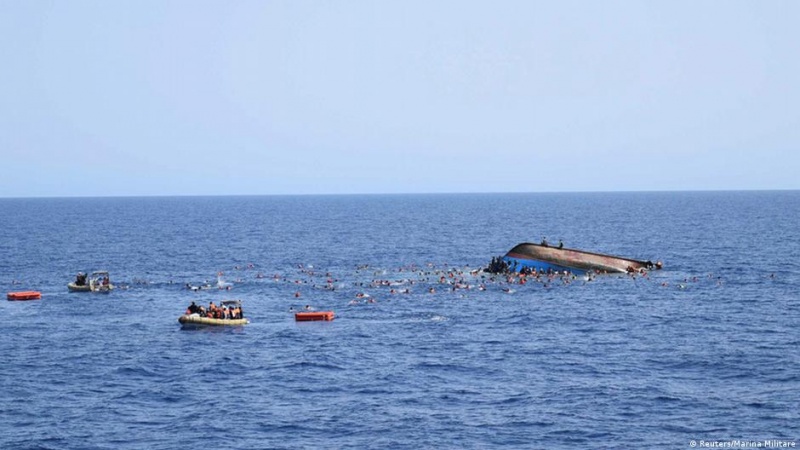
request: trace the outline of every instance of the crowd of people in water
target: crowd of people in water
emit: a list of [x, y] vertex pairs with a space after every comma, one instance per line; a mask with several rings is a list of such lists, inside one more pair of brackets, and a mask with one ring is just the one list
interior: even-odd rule
[[[486, 271], [490, 273], [495, 274], [507, 273], [512, 270], [508, 262], [501, 257], [493, 257], [489, 265], [487, 266]], [[516, 264], [516, 262], [513, 263]]]
[[195, 314], [202, 317], [217, 319], [243, 319], [244, 317], [243, 311], [240, 304], [225, 305], [227, 304], [215, 305], [212, 300], [209, 304], [208, 308], [198, 305], [192, 301], [186, 311], [187, 316]]
[[[456, 266], [428, 263], [424, 265], [413, 264], [394, 268], [375, 267], [367, 264], [359, 265], [348, 271], [319, 269], [311, 265], [298, 264], [295, 269], [266, 276], [260, 271], [253, 277], [238, 277], [234, 283], [274, 283], [296, 300], [302, 297], [309, 296], [315, 300], [328, 302], [340, 297], [348, 307], [382, 303], [403, 297], [418, 298], [433, 296], [451, 295], [455, 298], [468, 298], [485, 291], [510, 295], [535, 286], [548, 290], [573, 285], [584, 285], [600, 279], [602, 273], [595, 271], [576, 273], [568, 271], [540, 270], [530, 267], [522, 267], [499, 256], [493, 258], [488, 265], [480, 267]], [[231, 307], [215, 306], [212, 301], [207, 308], [192, 303], [186, 312], [204, 317], [225, 319], [243, 318], [240, 306]], [[680, 289], [686, 289], [693, 283], [702, 281], [696, 277], [677, 282], [659, 277], [655, 279], [661, 287], [676, 286]], [[608, 277], [650, 281], [651, 275], [647, 269], [628, 273], [607, 274]], [[315, 308], [307, 303], [288, 304], [290, 312], [311, 311]], [[326, 291], [334, 297], [323, 295]]]
[[[517, 261], [510, 261], [502, 257], [493, 257], [487, 266], [475, 268], [428, 264], [424, 266], [412, 265], [390, 270], [374, 268], [367, 264], [355, 266], [355, 272], [345, 277], [347, 282], [341, 280], [331, 272], [319, 270], [312, 265], [297, 264], [295, 276], [278, 273], [267, 277], [261, 271], [257, 271], [255, 278], [259, 280], [267, 279], [275, 283], [289, 284], [293, 286], [292, 294], [295, 299], [301, 298], [308, 289], [316, 290], [354, 292], [348, 305], [356, 305], [362, 303], [378, 303], [378, 297], [401, 295], [424, 292], [431, 294], [446, 292], [459, 292], [463, 295], [472, 290], [477, 291], [493, 290], [490, 285], [499, 285], [499, 291], [506, 293], [516, 292], [510, 286], [537, 283], [546, 288], [558, 285], [567, 285], [577, 282], [589, 282], [594, 280], [599, 273], [591, 272], [575, 273], [550, 269], [541, 270], [531, 267], [521, 267]], [[204, 308], [199, 314], [205, 316], [221, 314]], [[646, 271], [627, 274], [632, 277], [647, 277]], [[245, 267], [237, 267], [234, 269], [247, 271], [256, 268], [252, 264]], [[400, 278], [384, 277], [394, 271], [404, 276]], [[236, 284], [245, 282], [242, 277], [236, 277]], [[289, 310], [302, 309], [302, 304], [293, 306]], [[186, 288], [195, 291], [192, 285], [186, 284]], [[229, 290], [233, 283], [226, 283]], [[375, 275], [370, 279], [364, 279], [370, 275]]]
[[[540, 270], [530, 267], [519, 267], [519, 262], [496, 255], [487, 265], [475, 267], [450, 265], [443, 263], [412, 264], [394, 268], [376, 267], [369, 264], [361, 264], [348, 269], [339, 267], [334, 270], [319, 269], [309, 264], [299, 264], [285, 272], [266, 275], [252, 264], [245, 267], [235, 267], [241, 275], [234, 275], [233, 282], [223, 282], [219, 272], [217, 287], [208, 282], [199, 289], [188, 283], [169, 280], [167, 284], [183, 285], [187, 290], [198, 291], [223, 286], [228, 290], [240, 284], [263, 283], [291, 286], [291, 290], [284, 289], [296, 298], [307, 295], [316, 300], [334, 297], [320, 297], [321, 291], [337, 292], [335, 296], [345, 301], [344, 305], [376, 304], [403, 297], [418, 298], [451, 294], [464, 299], [483, 291], [512, 294], [525, 285], [539, 286], [548, 289], [575, 284], [582, 285], [600, 279], [602, 273], [594, 271], [574, 273], [568, 271]], [[184, 314], [215, 319], [244, 319], [241, 302], [224, 301], [217, 305], [212, 301], [206, 306], [201, 306], [191, 301]], [[663, 266], [659, 261], [654, 264], [647, 262], [643, 268], [622, 273], [608, 274], [609, 277], [647, 280], [651, 279], [650, 269], [658, 269]], [[681, 280], [672, 280], [660, 276], [653, 279], [662, 287], [674, 286], [685, 290], [695, 283], [701, 283], [705, 277], [687, 277]], [[88, 285], [91, 277], [83, 273], [78, 273], [74, 285]], [[314, 310], [311, 305], [292, 306], [289, 311]], [[725, 280], [709, 273], [708, 278], [720, 286]], [[136, 284], [150, 285], [151, 281], [136, 278]], [[109, 282], [107, 277], [95, 280], [99, 284]], [[243, 273], [254, 269], [252, 274]]]
[[[439, 298], [443, 295], [451, 295], [455, 298], [469, 298], [481, 292], [513, 294], [527, 285], [537, 286], [548, 290], [575, 284], [583, 285], [601, 278], [601, 272], [593, 271], [573, 273], [568, 271], [538, 270], [532, 267], [520, 267], [519, 262], [496, 255], [487, 265], [475, 267], [450, 265], [443, 263], [412, 264], [391, 268], [361, 264], [348, 269], [339, 267], [334, 270], [319, 269], [309, 264], [297, 264], [294, 269], [272, 275], [266, 275], [251, 264], [246, 267], [235, 267], [241, 274], [233, 276], [234, 282], [224, 282], [225, 291], [241, 284], [262, 283], [274, 283], [279, 291], [285, 290], [296, 299], [308, 295], [311, 299], [329, 302], [339, 297], [346, 306], [381, 303], [402, 297], [415, 298]], [[659, 261], [654, 264], [648, 262], [645, 267], [623, 273], [608, 274], [608, 277], [652, 281], [663, 287], [675, 286], [679, 289], [688, 289], [695, 283], [701, 283], [705, 277], [687, 277], [681, 280], [670, 280], [660, 275], [651, 280], [650, 269], [659, 269], [663, 265]], [[205, 307], [193, 302], [187, 308], [184, 314], [213, 319], [244, 319], [241, 303], [237, 301], [223, 301], [218, 305], [212, 301]], [[183, 285], [187, 290], [198, 291], [223, 286], [220, 271], [217, 286], [207, 282], [198, 290], [190, 283], [169, 281], [165, 283]], [[79, 273], [74, 284], [85, 285], [91, 281], [85, 273]], [[309, 311], [314, 309], [311, 305], [292, 305], [290, 311]], [[708, 275], [708, 279], [714, 281], [719, 287], [725, 281], [720, 277]], [[149, 280], [135, 279], [136, 284], [151, 285]], [[322, 291], [337, 292], [333, 297], [321, 296]], [[279, 285], [291, 286], [291, 290], [280, 288]], [[252, 274], [243, 273], [254, 269]], [[95, 282], [103, 283], [102, 278]]]
[[503, 274], [516, 273], [524, 276], [531, 275], [535, 276], [541, 274], [546, 274], [544, 275], [559, 273], [551, 269], [544, 271], [537, 271], [536, 268], [527, 266], [519, 267], [518, 262], [514, 261], [510, 263], [502, 257], [493, 257], [489, 265], [484, 270], [489, 273], [494, 274]]
[[[242, 271], [254, 270], [253, 274], [234, 275], [231, 283], [224, 283], [226, 290], [242, 283], [273, 283], [280, 285], [292, 286], [290, 292], [295, 299], [309, 295], [314, 299], [320, 299], [321, 291], [336, 292], [335, 298], [344, 295], [345, 305], [374, 304], [406, 296], [417, 298], [421, 295], [437, 297], [448, 294], [466, 298], [483, 291], [512, 294], [525, 285], [540, 286], [547, 289], [595, 281], [601, 274], [596, 272], [583, 272], [573, 273], [568, 271], [538, 270], [532, 267], [521, 267], [519, 262], [496, 255], [487, 265], [475, 267], [428, 263], [423, 265], [412, 264], [395, 268], [376, 267], [366, 264], [356, 266], [352, 269], [341, 271], [320, 270], [311, 265], [298, 264], [294, 270], [267, 275], [255, 269], [253, 264], [235, 269]], [[186, 308], [185, 314], [214, 319], [241, 319], [245, 317], [240, 302], [224, 301], [218, 305], [212, 301], [205, 307], [193, 302]], [[650, 278], [649, 270], [640, 269], [626, 274], [613, 274], [615, 278], [623, 277], [646, 280]], [[218, 287], [208, 283], [200, 289], [193, 289], [193, 285], [184, 282], [179, 284], [192, 291], [198, 291]], [[680, 289], [685, 289], [698, 278], [694, 277], [677, 284]], [[311, 305], [293, 305], [291, 311], [312, 310]], [[658, 283], [664, 287], [676, 285], [660, 276]], [[88, 283], [88, 277], [81, 273], [75, 284]], [[647, 268], [660, 268], [661, 262], [654, 264], [646, 264]], [[218, 286], [222, 284], [219, 272]]]
[[567, 285], [577, 282], [589, 282], [595, 279], [595, 273], [577, 274], [567, 271], [538, 271], [533, 268], [522, 268], [516, 271], [504, 261], [502, 257], [497, 257], [486, 267], [475, 268], [428, 264], [424, 266], [412, 265], [390, 270], [373, 268], [368, 265], [359, 265], [354, 273], [347, 276], [348, 283], [344, 283], [329, 271], [317, 271], [311, 266], [298, 266], [299, 279], [277, 274], [272, 278], [274, 282], [288, 283], [302, 289], [294, 292], [295, 299], [301, 297], [301, 292], [308, 289], [332, 291], [356, 292], [347, 305], [374, 304], [399, 296], [424, 293], [431, 295], [449, 293], [464, 297], [471, 292], [492, 291], [510, 294], [516, 292], [513, 285], [538, 284], [546, 288], [558, 285]]

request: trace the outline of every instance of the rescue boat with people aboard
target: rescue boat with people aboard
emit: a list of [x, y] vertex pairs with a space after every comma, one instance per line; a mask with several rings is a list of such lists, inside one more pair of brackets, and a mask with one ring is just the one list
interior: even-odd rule
[[243, 314], [240, 300], [229, 300], [220, 302], [220, 307], [235, 308], [240, 312], [238, 318], [223, 318], [209, 317], [201, 312], [196, 312], [184, 314], [178, 318], [178, 322], [185, 328], [198, 328], [210, 326], [214, 327], [219, 326], [242, 326], [250, 323], [249, 319], [245, 318]]
[[565, 248], [560, 243], [558, 247], [549, 246], [544, 240], [541, 244], [529, 243], [521, 243], [512, 248], [502, 259], [511, 271], [518, 272], [526, 268], [541, 272], [554, 271], [567, 271], [578, 274], [589, 272], [606, 273], [626, 273], [639, 272], [652, 269], [661, 269], [661, 262], [654, 263], [646, 261], [574, 249]]
[[7, 295], [7, 300], [12, 301], [19, 301], [36, 300], [41, 299], [41, 292], [35, 291], [24, 291], [20, 292], [9, 292]]
[[111, 284], [108, 271], [94, 271], [88, 277], [83, 272], [79, 272], [75, 281], [68, 283], [67, 287], [70, 292], [96, 292], [107, 293], [114, 289], [114, 285]]

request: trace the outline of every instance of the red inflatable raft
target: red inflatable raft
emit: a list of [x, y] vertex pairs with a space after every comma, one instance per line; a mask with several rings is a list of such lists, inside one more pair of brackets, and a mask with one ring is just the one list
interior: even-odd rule
[[321, 311], [317, 312], [299, 312], [295, 313], [296, 321], [330, 321], [334, 320], [335, 315], [333, 311]]
[[24, 291], [22, 292], [9, 292], [7, 295], [7, 299], [10, 301], [33, 300], [41, 299], [41, 292], [35, 291]]

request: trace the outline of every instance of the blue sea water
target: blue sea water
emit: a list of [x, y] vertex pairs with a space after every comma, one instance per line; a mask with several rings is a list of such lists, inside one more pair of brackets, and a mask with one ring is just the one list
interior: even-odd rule
[[[800, 437], [800, 191], [780, 192], [731, 192], [124, 198], [0, 199], [0, 283], [6, 291], [40, 290], [41, 301], [0, 302], [0, 449], [31, 449], [492, 448], [690, 448], [690, 442], [780, 439], [797, 442]], [[613, 276], [520, 285], [499, 277], [470, 273], [520, 242], [546, 238], [572, 247], [663, 262], [666, 267], [645, 277]], [[252, 323], [242, 328], [182, 330], [176, 320], [191, 301], [204, 304], [240, 298]], [[109, 294], [68, 293], [66, 286], [78, 272], [106, 268], [120, 288]], [[289, 309], [307, 305], [337, 312], [334, 322], [296, 323]], [[219, 271], [233, 289], [191, 292], [185, 284], [216, 283]]]

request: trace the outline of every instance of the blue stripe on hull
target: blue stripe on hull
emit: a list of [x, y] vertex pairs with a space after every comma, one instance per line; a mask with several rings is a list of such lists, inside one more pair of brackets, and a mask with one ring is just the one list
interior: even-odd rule
[[530, 268], [534, 269], [538, 272], [546, 272], [549, 270], [556, 272], [568, 271], [576, 275], [585, 274], [584, 270], [562, 266], [542, 261], [537, 260], [513, 258], [506, 256], [502, 259], [509, 265], [511, 271], [519, 272], [523, 268]]

